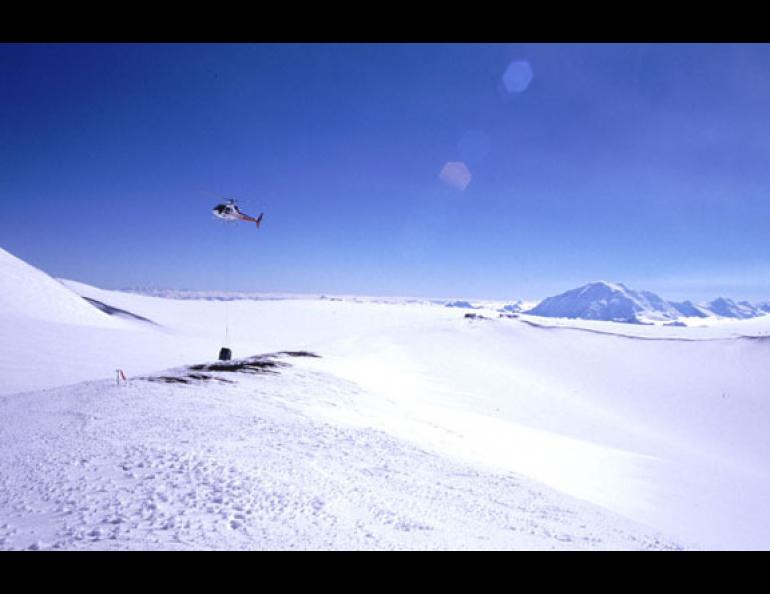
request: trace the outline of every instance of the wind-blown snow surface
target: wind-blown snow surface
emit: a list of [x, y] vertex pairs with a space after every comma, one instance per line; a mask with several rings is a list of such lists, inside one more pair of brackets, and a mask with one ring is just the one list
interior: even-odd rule
[[[308, 299], [221, 302], [172, 300], [102, 290], [67, 281], [68, 288], [97, 301], [151, 320], [155, 323], [106, 316], [115, 327], [88, 327], [22, 317], [0, 318], [4, 340], [0, 348], [1, 434], [0, 545], [6, 548], [622, 548], [706, 547], [711, 548], [769, 548], [770, 491], [767, 387], [770, 383], [770, 323], [764, 318], [693, 328], [634, 326], [605, 322], [557, 321], [527, 316], [483, 320], [465, 320], [463, 311], [427, 303], [395, 304]], [[279, 375], [234, 376], [235, 384], [204, 382], [171, 386], [137, 378], [171, 367], [211, 360], [220, 348], [227, 307], [235, 356], [309, 349], [322, 357], [290, 359]], [[123, 368], [132, 379], [128, 386], [114, 386], [114, 369]]]
[[675, 544], [651, 531], [510, 473], [492, 472], [445, 457], [383, 433], [324, 421], [323, 409], [354, 408], [362, 394], [360, 388], [323, 373], [291, 369], [281, 375], [240, 378], [237, 385], [169, 385], [135, 380], [124, 388], [102, 381], [7, 398], [1, 403], [4, 416], [35, 419], [2, 427], [0, 439], [6, 452], [0, 467], [5, 478], [0, 489], [0, 543], [4, 548], [63, 549], [185, 549], [258, 549], [613, 548], [673, 548]]

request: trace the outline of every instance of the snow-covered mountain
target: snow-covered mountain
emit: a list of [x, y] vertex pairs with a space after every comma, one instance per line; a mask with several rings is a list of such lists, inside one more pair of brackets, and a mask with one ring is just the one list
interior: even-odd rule
[[457, 308], [470, 309], [478, 309], [478, 306], [473, 306], [470, 302], [461, 300], [457, 300], [455, 301], [448, 302], [444, 305], [447, 307]]
[[525, 307], [522, 301], [519, 300], [515, 302], [501, 306], [498, 311], [502, 312], [513, 313], [519, 313], [524, 311]]
[[710, 316], [711, 314], [708, 310], [701, 306], [697, 306], [688, 300], [681, 302], [668, 302], [684, 317], [692, 317], [705, 318]]
[[721, 297], [707, 303], [701, 304], [701, 308], [705, 309], [715, 315], [728, 318], [745, 319], [756, 317], [768, 313], [759, 307], [753, 305], [746, 301], [736, 302], [730, 299]]
[[709, 302], [703, 302], [696, 305], [690, 301], [686, 301], [678, 303], [670, 302], [684, 317], [698, 317], [702, 318], [711, 317], [739, 319], [748, 319], [764, 315], [770, 312], [770, 304], [766, 303], [752, 304], [747, 301], [742, 301], [736, 302], [732, 299], [720, 297]]
[[657, 295], [648, 291], [637, 292], [620, 283], [600, 281], [591, 283], [544, 300], [526, 313], [548, 317], [575, 318], [593, 320], [616, 321], [628, 323], [641, 323], [654, 320], [659, 321], [676, 320], [681, 314], [675, 307]]
[[684, 317], [706, 318], [711, 317], [742, 319], [748, 319], [770, 313], [770, 303], [754, 305], [746, 301], [737, 302], [726, 298], [720, 298], [705, 303], [695, 304], [690, 301], [670, 302], [649, 291], [635, 291], [622, 284], [601, 281], [591, 283], [544, 300], [535, 307], [525, 312], [537, 316], [636, 323], [642, 323], [658, 321], [674, 321]]

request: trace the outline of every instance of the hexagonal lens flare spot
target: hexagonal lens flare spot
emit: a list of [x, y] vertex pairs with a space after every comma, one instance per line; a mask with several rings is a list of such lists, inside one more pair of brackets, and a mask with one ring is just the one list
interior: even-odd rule
[[443, 183], [460, 191], [465, 190], [471, 180], [471, 174], [464, 162], [458, 161], [450, 161], [445, 164], [440, 172], [439, 177]]
[[505, 89], [509, 94], [513, 94], [520, 93], [526, 90], [530, 84], [534, 76], [532, 68], [529, 62], [525, 60], [515, 60], [510, 63], [507, 68], [502, 77], [502, 82]]

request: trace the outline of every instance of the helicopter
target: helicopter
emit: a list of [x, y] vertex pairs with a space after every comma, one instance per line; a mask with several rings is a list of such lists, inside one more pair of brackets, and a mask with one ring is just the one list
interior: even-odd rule
[[258, 217], [254, 218], [240, 211], [235, 200], [230, 199], [225, 203], [216, 205], [212, 210], [213, 214], [218, 217], [226, 220], [237, 221], [243, 221], [254, 222], [259, 229], [264, 213], [260, 213]]

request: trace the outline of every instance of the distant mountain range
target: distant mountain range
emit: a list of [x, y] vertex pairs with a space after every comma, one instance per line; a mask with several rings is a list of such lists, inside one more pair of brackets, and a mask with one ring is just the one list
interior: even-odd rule
[[456, 301], [449, 302], [444, 305], [447, 307], [451, 307], [467, 309], [478, 309], [479, 307], [473, 305], [467, 301], [456, 300]]
[[695, 304], [690, 301], [678, 302], [670, 302], [649, 291], [635, 291], [622, 284], [600, 281], [591, 283], [544, 300], [524, 313], [548, 317], [574, 318], [592, 320], [615, 321], [629, 323], [649, 323], [657, 321], [671, 322], [683, 317], [694, 317], [703, 318], [712, 317], [742, 319], [752, 318], [770, 313], [770, 302], [752, 304], [746, 301], [737, 302], [721, 297], [710, 302]]

